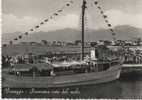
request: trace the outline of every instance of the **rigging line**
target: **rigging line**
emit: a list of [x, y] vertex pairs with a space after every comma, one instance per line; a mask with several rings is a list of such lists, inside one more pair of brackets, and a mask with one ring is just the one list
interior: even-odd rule
[[[56, 10], [56, 12], [51, 14], [48, 18], [44, 18], [46, 19], [44, 20], [39, 24], [42, 25], [43, 25], [57, 16], [61, 14], [59, 13], [62, 13], [66, 6], [71, 6], [70, 5], [70, 4], [69, 3], [74, 3], [73, 2], [73, 0], [71, 0], [67, 2], [70, 2], [68, 3], [66, 3], [63, 7], [60, 8], [62, 9]], [[38, 27], [39, 29], [39, 26]], [[36, 26], [36, 28], [37, 28], [37, 27]], [[68, 5], [68, 4], [69, 4], [69, 5]]]
[[102, 16], [105, 22], [109, 28], [109, 29], [111, 32], [111, 34], [114, 41], [116, 39], [115, 36], [116, 35], [113, 29], [112, 28], [112, 24], [110, 24], [107, 18], [108, 18], [107, 15], [105, 15], [103, 10], [101, 6], [99, 5], [98, 1], [94, 1], [94, 3], [99, 11], [100, 11], [100, 13]]
[[[57, 11], [56, 11], [57, 12], [50, 16], [50, 19], [52, 19], [53, 18], [53, 15], [56, 16], [58, 15], [58, 13], [62, 12], [67, 5], [67, 7], [70, 6], [71, 4], [73, 4], [74, 0], [69, 0], [67, 3], [65, 3], [65, 5], [62, 8]], [[24, 33], [24, 35], [29, 35], [29, 33], [34, 32], [34, 29], [36, 29], [40, 27], [40, 25], [43, 25], [45, 22], [48, 22], [49, 19], [46, 19], [40, 23], [40, 25], [38, 25], [28, 31], [29, 31]], [[22, 35], [18, 36], [18, 38], [14, 38], [15, 41], [18, 41], [18, 39], [22, 39]], [[13, 44], [13, 41], [11, 40], [11, 41], [9, 41], [9, 43]], [[12, 42], [11, 41], [12, 41]]]

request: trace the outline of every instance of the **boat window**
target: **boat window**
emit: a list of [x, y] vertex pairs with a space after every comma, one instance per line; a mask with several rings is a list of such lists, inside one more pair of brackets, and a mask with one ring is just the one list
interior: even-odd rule
[[108, 69], [109, 69], [110, 66], [109, 63], [105, 63], [104, 65], [103, 63], [103, 69], [104, 71]]

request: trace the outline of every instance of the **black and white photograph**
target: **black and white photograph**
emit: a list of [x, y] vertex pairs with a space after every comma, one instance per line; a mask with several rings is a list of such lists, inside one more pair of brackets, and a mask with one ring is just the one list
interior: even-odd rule
[[142, 99], [142, 9], [142, 0], [2, 0], [1, 11], [1, 77], [1, 98], [4, 99], [75, 99]]

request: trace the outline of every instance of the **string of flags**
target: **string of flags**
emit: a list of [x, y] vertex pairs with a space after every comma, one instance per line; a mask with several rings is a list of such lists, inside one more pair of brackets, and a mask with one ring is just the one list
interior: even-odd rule
[[[60, 15], [61, 12], [63, 12], [65, 7], [67, 7], [72, 6], [70, 5], [74, 3], [73, 0], [71, 0], [67, 2], [63, 7], [59, 9], [54, 13], [50, 16], [48, 17], [50, 18], [47, 18], [40, 22], [39, 25], [37, 25], [33, 28], [23, 34], [22, 34], [17, 37], [13, 39], [13, 41], [9, 41], [9, 44], [13, 44], [14, 41], [17, 41], [20, 39], [22, 39], [24, 35], [26, 36], [30, 34], [30, 32], [32, 32], [39, 28], [40, 28], [40, 26], [44, 25], [46, 23], [51, 19], [53, 19], [53, 17]], [[111, 24], [109, 22], [107, 18], [108, 18], [108, 16], [104, 14], [104, 12], [98, 2], [99, 1], [94, 1], [94, 3], [97, 7], [100, 12], [100, 13], [104, 19], [105, 22], [109, 28], [109, 29], [112, 33], [113, 38], [115, 39], [115, 37], [114, 37], [116, 34], [113, 29]]]
[[104, 19], [104, 20], [112, 34], [114, 40], [115, 38], [115, 36], [116, 34], [113, 29], [111, 24], [109, 22], [107, 18], [108, 18], [108, 16], [104, 14], [104, 12], [98, 2], [99, 1], [94, 1], [94, 3], [97, 7], [100, 12], [100, 13]]
[[39, 28], [40, 28], [40, 26], [45, 24], [46, 23], [51, 19], [53, 19], [53, 17], [57, 16], [62, 12], [63, 12], [65, 7], [67, 7], [71, 6], [71, 4], [75, 3], [73, 2], [75, 1], [71, 0], [67, 2], [63, 7], [59, 9], [54, 13], [50, 16], [48, 16], [50, 17], [43, 20], [43, 21], [38, 24], [40, 25], [37, 25], [33, 28], [23, 34], [22, 34], [10, 41], [9, 40], [9, 44], [13, 44], [14, 41], [18, 41], [18, 40], [23, 38], [24, 34], [26, 36], [30, 34], [30, 32], [32, 32]]

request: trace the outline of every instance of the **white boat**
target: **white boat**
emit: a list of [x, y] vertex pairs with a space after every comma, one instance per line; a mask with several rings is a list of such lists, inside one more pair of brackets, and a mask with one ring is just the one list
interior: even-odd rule
[[[28, 68], [30, 69], [20, 67], [19, 69], [15, 67], [13, 71], [12, 69], [10, 74], [3, 75], [4, 79], [2, 86], [4, 87], [15, 88], [33, 88], [31, 87], [38, 88], [42, 88], [57, 87], [61, 87], [78, 85], [82, 85], [95, 84], [109, 82], [118, 79], [120, 75], [121, 69], [121, 63], [117, 60], [113, 60], [115, 61], [106, 61], [108, 62], [101, 61], [103, 62], [97, 61], [92, 61], [87, 63], [83, 63], [64, 66], [63, 65], [54, 67], [49, 67], [49, 65], [44, 64], [44, 65], [44, 67], [40, 68], [41, 65], [43, 65], [43, 64], [38, 64], [39, 66], [37, 66], [38, 70], [38, 71], [33, 72], [32, 74], [28, 76], [23, 73], [29, 74], [27, 73], [30, 72], [31, 74], [31, 70], [33, 65], [29, 65]], [[44, 76], [40, 75], [40, 73], [45, 72], [51, 72], [52, 69], [54, 71], [54, 75], [50, 73]], [[18, 75], [15, 74], [18, 73]], [[18, 64], [17, 67], [19, 66]], [[32, 67], [29, 67], [30, 66]], [[32, 75], [33, 74], [35, 75]]]

